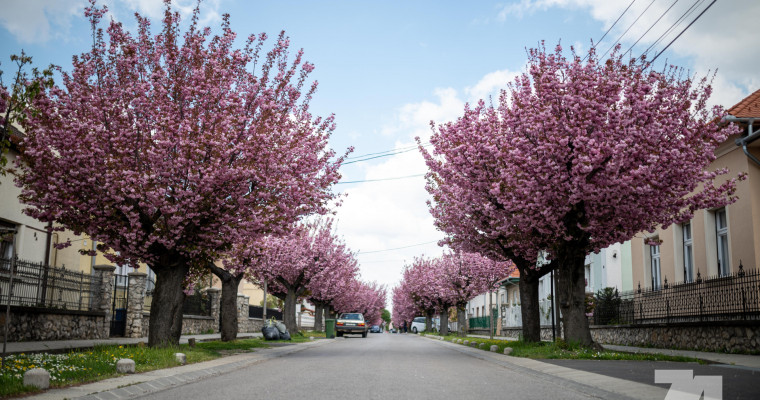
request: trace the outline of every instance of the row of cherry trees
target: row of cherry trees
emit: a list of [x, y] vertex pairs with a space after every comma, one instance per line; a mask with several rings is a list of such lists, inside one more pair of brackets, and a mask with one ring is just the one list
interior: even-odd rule
[[402, 282], [393, 290], [393, 319], [396, 325], [410, 324], [414, 317], [423, 314], [427, 317], [426, 330], [431, 330], [430, 317], [435, 313], [439, 314], [441, 323], [440, 330], [443, 335], [448, 334], [448, 315], [450, 307], [456, 307], [458, 323], [458, 334], [463, 336], [466, 332], [465, 307], [468, 301], [478, 294], [494, 288], [498, 282], [508, 277], [515, 267], [511, 262], [498, 262], [475, 253], [451, 252], [436, 258], [417, 257], [411, 265], [405, 266]]
[[[592, 48], [584, 59], [574, 53], [568, 59], [559, 45], [553, 52], [541, 48], [529, 50], [527, 69], [502, 91], [496, 104], [483, 102], [465, 106], [464, 114], [454, 122], [433, 126], [431, 153], [419, 146], [429, 168], [427, 189], [433, 198], [429, 206], [437, 227], [448, 235], [444, 243], [458, 250], [478, 253], [498, 261], [512, 260], [519, 271], [524, 340], [539, 341], [538, 278], [555, 269], [558, 274], [558, 294], [565, 339], [590, 346], [592, 342], [584, 307], [584, 257], [589, 253], [631, 238], [638, 233], [689, 220], [696, 210], [722, 206], [734, 202], [737, 182], [745, 177], [728, 178], [726, 169], [707, 169], [716, 158], [714, 149], [730, 135], [739, 132], [735, 126], [720, 123], [724, 110], [706, 105], [712, 90], [708, 78], [695, 78], [673, 66], [656, 72], [645, 59], [625, 60], [617, 50], [609, 59], [600, 60]], [[545, 254], [550, 263], [538, 263], [539, 254]]]
[[[341, 239], [332, 232], [332, 224], [330, 220], [301, 224], [285, 235], [268, 237], [259, 245], [245, 252], [247, 259], [254, 259], [248, 273], [259, 282], [267, 282], [268, 292], [284, 300], [283, 320], [289, 330], [296, 331], [295, 306], [301, 299], [306, 299], [315, 305], [315, 330], [322, 330], [323, 312], [362, 312], [368, 321], [379, 325], [382, 310], [385, 306], [386, 300], [385, 288], [374, 283], [361, 282], [358, 275], [358, 265], [354, 254], [349, 250]], [[230, 264], [237, 264], [242, 261], [230, 261]]]
[[[199, 10], [194, 11], [188, 28], [182, 32], [180, 17], [167, 0], [160, 32], [152, 34], [149, 19], [137, 15], [138, 29], [135, 34], [125, 31], [121, 23], [113, 20], [102, 28], [106, 7], [98, 8], [93, 0], [84, 12], [92, 27], [93, 49], [74, 58], [70, 73], [56, 66], [63, 85], [45, 83], [23, 111], [25, 135], [18, 160], [16, 184], [22, 188], [21, 200], [28, 205], [24, 212], [61, 230], [67, 229], [90, 236], [114, 263], [136, 266], [146, 263], [157, 275], [150, 319], [149, 346], [164, 346], [178, 342], [181, 331], [184, 291], [193, 278], [211, 272], [223, 280], [223, 338], [235, 338], [232, 328], [238, 282], [248, 275], [268, 278], [280, 290], [288, 290], [287, 300], [305, 294], [298, 286], [291, 295], [291, 271], [281, 262], [258, 260], [261, 252], [297, 236], [297, 242], [279, 257], [299, 258], [298, 265], [309, 269], [308, 278], [325, 282], [336, 277], [323, 273], [327, 265], [343, 262], [342, 268], [355, 272], [355, 262], [336, 240], [317, 226], [298, 225], [306, 216], [325, 213], [338, 198], [331, 188], [340, 178], [338, 171], [343, 159], [327, 146], [334, 127], [333, 117], [313, 116], [308, 107], [318, 85], [307, 81], [315, 66], [303, 60], [302, 50], [291, 56], [288, 37], [282, 32], [266, 52], [266, 34], [248, 36], [242, 49], [233, 47], [237, 36], [230, 28], [229, 14], [224, 16], [219, 36], [199, 26]], [[332, 301], [333, 293], [314, 290], [317, 301]], [[375, 300], [366, 302], [369, 309], [375, 306]], [[286, 303], [292, 312], [293, 301]]]

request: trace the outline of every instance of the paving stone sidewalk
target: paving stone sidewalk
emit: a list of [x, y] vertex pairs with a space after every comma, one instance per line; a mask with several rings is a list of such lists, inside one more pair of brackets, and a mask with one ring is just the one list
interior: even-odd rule
[[[265, 349], [256, 349], [254, 352], [224, 357], [209, 361], [142, 373], [125, 375], [78, 386], [56, 389], [50, 389], [41, 394], [25, 397], [29, 399], [46, 400], [78, 399], [87, 400], [99, 400], [128, 399], [135, 398], [206, 378], [230, 372], [275, 358], [298, 352], [311, 347], [325, 345], [335, 341], [331, 340], [316, 340], [311, 342], [297, 343]], [[206, 338], [212, 335], [201, 335]]]

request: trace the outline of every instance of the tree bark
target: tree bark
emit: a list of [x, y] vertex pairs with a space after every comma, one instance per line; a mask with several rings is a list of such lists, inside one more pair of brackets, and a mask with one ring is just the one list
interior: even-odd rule
[[461, 337], [466, 337], [467, 332], [466, 309], [466, 303], [462, 303], [457, 305], [457, 335]]
[[314, 331], [318, 332], [322, 332], [324, 328], [323, 327], [322, 318], [324, 311], [324, 304], [321, 302], [314, 302], [315, 307], [314, 324]]
[[151, 305], [148, 345], [152, 347], [160, 348], [179, 344], [182, 327], [182, 309], [185, 296], [183, 289], [184, 280], [190, 268], [189, 263], [180, 261], [172, 264], [165, 264], [157, 263], [150, 266], [156, 275], [156, 284]]
[[540, 312], [538, 298], [539, 278], [529, 272], [524, 273], [520, 269], [520, 276], [519, 285], [522, 325], [522, 340], [526, 342], [541, 342], [540, 331]]
[[228, 271], [218, 267], [210, 262], [208, 267], [213, 274], [219, 278], [222, 284], [222, 290], [220, 304], [220, 332], [222, 341], [231, 341], [236, 339], [238, 331], [238, 317], [237, 296], [239, 285], [245, 274], [234, 275]]
[[432, 332], [432, 318], [434, 314], [434, 310], [428, 310], [427, 312], [426, 310], [425, 323], [425, 331], [428, 332]]
[[440, 336], [444, 336], [448, 335], [448, 308], [444, 308], [440, 313]]
[[567, 254], [560, 258], [560, 267], [558, 272], [557, 287], [557, 293], [559, 302], [559, 306], [562, 314], [564, 338], [568, 343], [576, 343], [588, 347], [593, 346], [594, 343], [590, 333], [588, 319], [585, 314], [585, 284], [584, 265], [585, 255], [580, 256], [577, 254]]
[[297, 300], [297, 295], [295, 290], [287, 287], [287, 292], [285, 297], [283, 313], [283, 322], [286, 326], [291, 335], [298, 331], [298, 329], [295, 312], [295, 308]]

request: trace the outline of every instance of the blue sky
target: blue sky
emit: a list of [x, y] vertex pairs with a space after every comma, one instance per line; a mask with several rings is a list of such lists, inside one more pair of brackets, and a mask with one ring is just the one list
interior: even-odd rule
[[[526, 47], [534, 47], [543, 39], [551, 48], [560, 40], [565, 47], [574, 46], [584, 50], [601, 37], [630, 4], [630, 0], [528, 0], [493, 2], [425, 1], [350, 2], [346, 1], [272, 1], [208, 0], [203, 3], [202, 22], [218, 28], [221, 13], [231, 13], [232, 28], [243, 38], [251, 33], [267, 32], [271, 37], [285, 29], [294, 48], [304, 48], [306, 58], [317, 66], [312, 77], [321, 83], [311, 108], [320, 116], [335, 112], [338, 126], [330, 144], [338, 151], [354, 145], [356, 155], [403, 148], [413, 145], [414, 136], [429, 137], [431, 119], [438, 123], [457, 118], [466, 102], [493, 95], [524, 68]], [[443, 237], [433, 226], [425, 204], [423, 177], [340, 185], [336, 188], [348, 194], [338, 214], [338, 231], [359, 254], [363, 278], [392, 286], [399, 280], [402, 267], [417, 255], [438, 255], [441, 250], [432, 242]], [[758, 36], [751, 28], [757, 24], [752, 18], [760, 12], [760, 2], [753, 0], [718, 1], [659, 58], [701, 74], [718, 69], [714, 102], [729, 107], [760, 87]], [[81, 0], [5, 0], [0, 18], [0, 59], [6, 84], [9, 80], [10, 55], [24, 49], [38, 67], [54, 63], [70, 70], [71, 56], [87, 50], [91, 42]], [[668, 13], [664, 13], [674, 0], [636, 0], [598, 47], [603, 52], [630, 27], [620, 41], [626, 50], [659, 18], [663, 17], [632, 51], [636, 55], [646, 49], [696, 1], [679, 0]], [[416, 150], [392, 156], [346, 165], [342, 170], [345, 181], [393, 178], [425, 173], [425, 168]], [[106, 0], [113, 17], [134, 28], [134, 11], [153, 18], [158, 27], [163, 6], [159, 0]], [[696, 0], [697, 10], [655, 49], [659, 50], [687, 25], [710, 1]], [[181, 0], [174, 2], [186, 15], [194, 1]]]

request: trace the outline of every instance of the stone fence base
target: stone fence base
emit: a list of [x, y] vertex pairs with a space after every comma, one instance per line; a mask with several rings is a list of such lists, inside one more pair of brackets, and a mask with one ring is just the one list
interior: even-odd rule
[[[635, 325], [598, 325], [590, 327], [592, 337], [595, 342], [602, 344], [620, 345], [642, 347], [736, 353], [755, 353], [760, 352], [760, 321], [733, 321], [727, 322], [683, 323]], [[502, 336], [516, 338], [522, 334], [522, 327], [502, 328]], [[541, 340], [552, 340], [552, 327], [541, 326]], [[481, 332], [474, 330], [469, 331], [474, 334], [488, 335], [488, 329]], [[557, 336], [561, 338], [561, 332], [557, 329]]]
[[[106, 331], [102, 328], [105, 324], [105, 314], [101, 312], [75, 311], [12, 306], [10, 315], [8, 339], [9, 342], [44, 340], [97, 339], [106, 338], [101, 334]], [[2, 307], [3, 311], [0, 315], [0, 327], [4, 327], [6, 315], [4, 311], [5, 307]], [[3, 340], [4, 330], [0, 328], [0, 340]]]
[[637, 325], [595, 326], [591, 327], [592, 338], [598, 343], [607, 344], [674, 349], [696, 350], [716, 352], [741, 353], [756, 352], [760, 351], [760, 321], [737, 322], [720, 323], [692, 323]]

